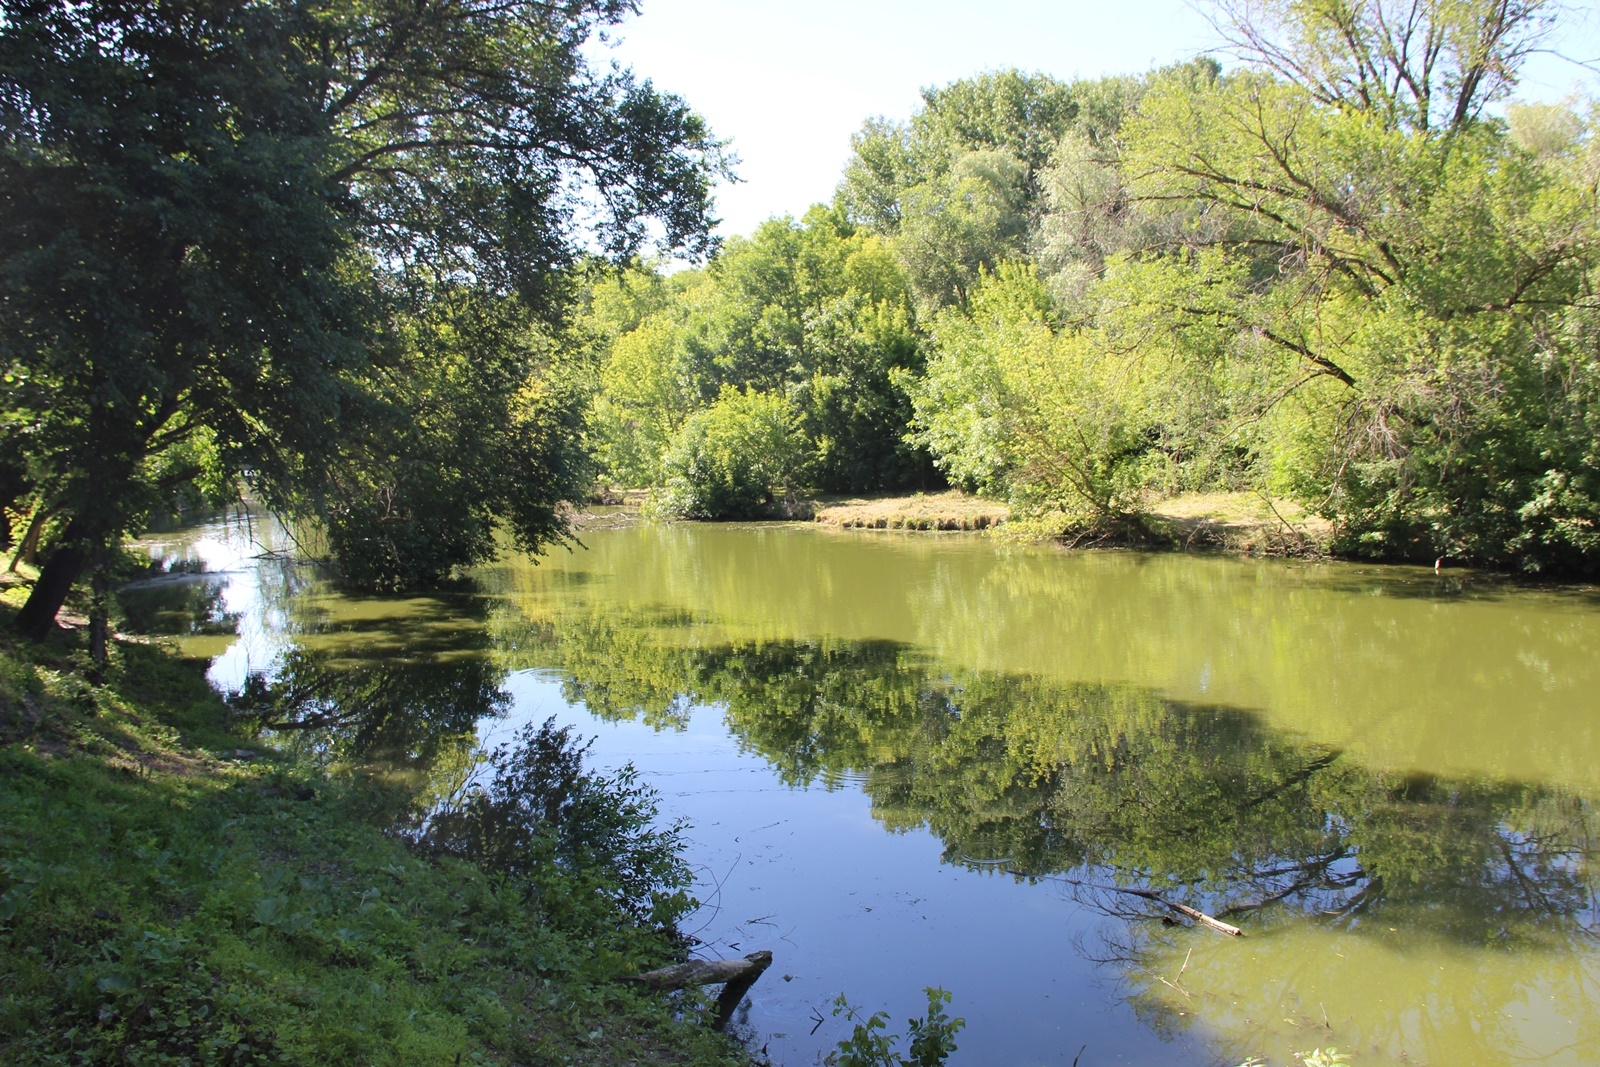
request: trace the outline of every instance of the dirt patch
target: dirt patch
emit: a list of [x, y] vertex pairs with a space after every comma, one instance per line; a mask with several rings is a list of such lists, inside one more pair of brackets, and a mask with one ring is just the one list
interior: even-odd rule
[[1331, 523], [1295, 504], [1250, 493], [1185, 494], [1152, 503], [1146, 513], [1146, 523], [1153, 530], [1169, 538], [1179, 547], [1217, 548], [1253, 555], [1323, 556], [1332, 530]]
[[852, 529], [943, 531], [981, 531], [995, 528], [1005, 523], [1010, 516], [1010, 509], [1005, 503], [986, 499], [952, 490], [942, 493], [905, 496], [820, 499], [815, 502], [814, 521], [820, 524]]

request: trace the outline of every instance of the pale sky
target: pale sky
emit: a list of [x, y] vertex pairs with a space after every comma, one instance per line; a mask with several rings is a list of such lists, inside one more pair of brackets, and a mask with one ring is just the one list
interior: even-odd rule
[[[907, 118], [919, 101], [918, 90], [988, 70], [1014, 67], [1067, 78], [1142, 71], [1203, 53], [1216, 39], [1204, 17], [1182, 0], [730, 0], [642, 0], [642, 14], [620, 28], [621, 43], [604, 53], [687, 100], [740, 157], [740, 183], [719, 189], [718, 207], [723, 235], [747, 233], [771, 215], [803, 212], [811, 203], [829, 200], [849, 152], [849, 137], [869, 115]], [[1600, 54], [1600, 0], [1575, 3], [1555, 43], [1563, 51], [1590, 59]], [[1555, 60], [1539, 60], [1525, 74], [1521, 96], [1554, 101], [1572, 92], [1585, 72]]]

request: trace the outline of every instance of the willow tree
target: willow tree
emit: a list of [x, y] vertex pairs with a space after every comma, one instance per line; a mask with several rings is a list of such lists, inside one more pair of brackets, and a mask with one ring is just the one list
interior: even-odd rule
[[[707, 249], [710, 184], [720, 165], [718, 147], [686, 105], [621, 71], [594, 69], [583, 47], [635, 9], [630, 0], [315, 0], [311, 2], [182, 0], [144, 5], [38, 0], [8, 5], [0, 34], [0, 359], [8, 371], [4, 440], [27, 458], [35, 510], [54, 514], [60, 526], [18, 625], [35, 636], [47, 632], [75, 580], [175, 491], [229, 492], [243, 477], [271, 501], [312, 510], [374, 512], [373, 500], [406, 489], [404, 477], [476, 435], [477, 418], [444, 418], [425, 449], [388, 447], [415, 402], [449, 401], [396, 383], [417, 367], [417, 323], [436, 324], [467, 306], [480, 348], [454, 354], [473, 373], [486, 346], [536, 351], [528, 332], [560, 318], [563, 270], [586, 248], [627, 256], [651, 235], [692, 255]], [[488, 550], [481, 526], [516, 500], [552, 503], [548, 478], [491, 479], [463, 513], [481, 529], [410, 572], [435, 571]], [[495, 372], [458, 385], [453, 395], [538, 414], [525, 374]], [[553, 507], [535, 505], [508, 515], [529, 548], [560, 533]], [[396, 478], [330, 478], [333, 472], [394, 465]], [[514, 412], [488, 422], [506, 432], [524, 432]], [[366, 530], [341, 546], [355, 556], [373, 543]], [[351, 449], [347, 426], [366, 426], [364, 446]], [[372, 432], [374, 410], [386, 411], [390, 432]], [[549, 364], [530, 354], [520, 366], [530, 373]], [[408, 572], [378, 567], [390, 584]]]

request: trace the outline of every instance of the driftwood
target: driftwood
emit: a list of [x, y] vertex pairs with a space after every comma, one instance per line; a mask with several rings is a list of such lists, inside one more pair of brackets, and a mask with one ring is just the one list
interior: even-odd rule
[[716, 961], [694, 960], [624, 978], [626, 982], [641, 984], [657, 990], [676, 990], [694, 986], [728, 983], [747, 978], [753, 981], [772, 963], [772, 952], [764, 950], [747, 955], [744, 959]]
[[716, 961], [695, 960], [623, 978], [623, 981], [662, 991], [680, 990], [692, 986], [724, 984], [712, 1012], [714, 1028], [722, 1031], [746, 993], [772, 962], [773, 957], [770, 951], [763, 950], [746, 955], [743, 959]]
[[1229, 936], [1243, 937], [1243, 930], [1186, 905], [1168, 900], [1154, 890], [1096, 884], [1068, 878], [1034, 874], [1013, 870], [1006, 872], [1018, 877], [1039, 878], [1063, 882], [1077, 887], [1134, 896], [1149, 900]]
[[1243, 930], [1231, 925], [1184, 904], [1168, 901], [1151, 891], [1123, 890], [1134, 895], [1142, 896], [1190, 918], [1226, 935], [1237, 937], [1243, 937]]

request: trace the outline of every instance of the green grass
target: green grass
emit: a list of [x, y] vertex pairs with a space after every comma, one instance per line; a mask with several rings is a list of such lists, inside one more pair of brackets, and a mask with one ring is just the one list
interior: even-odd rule
[[[577, 888], [564, 897], [561, 871], [514, 883], [464, 861], [419, 858], [370, 814], [384, 807], [360, 783], [333, 778], [230, 732], [228, 709], [204, 682], [200, 666], [154, 646], [120, 643], [103, 687], [85, 681], [83, 652], [69, 638], [46, 648], [0, 641], [0, 1061], [9, 1064], [511, 1064], [740, 1063], [741, 1055], [723, 1037], [614, 981], [615, 977], [664, 962], [670, 948], [664, 936], [623, 921], [608, 900]], [[259, 759], [234, 758], [239, 749], [257, 750]]]

